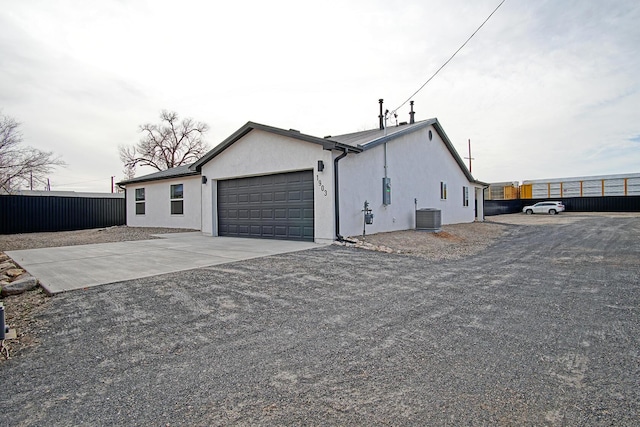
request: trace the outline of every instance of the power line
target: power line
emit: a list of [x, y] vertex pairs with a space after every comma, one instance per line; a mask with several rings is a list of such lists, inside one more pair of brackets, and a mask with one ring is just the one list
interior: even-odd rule
[[500, 3], [482, 23], [471, 35], [451, 56], [441, 67], [437, 69], [433, 75], [417, 90], [402, 103], [402, 104], [391, 112], [394, 113], [405, 105], [409, 101], [427, 85], [457, 54], [475, 35], [486, 23], [502, 5], [506, 0], [502, 0]]

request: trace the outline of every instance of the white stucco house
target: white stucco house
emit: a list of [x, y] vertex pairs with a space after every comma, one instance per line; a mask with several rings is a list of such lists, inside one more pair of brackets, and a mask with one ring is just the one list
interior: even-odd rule
[[[385, 128], [382, 124], [376, 129], [336, 136], [316, 137], [291, 129], [286, 130], [251, 122], [247, 123], [193, 164], [147, 175], [118, 183], [126, 188], [127, 224], [133, 226], [175, 227], [197, 229], [208, 235], [284, 239], [329, 242], [347, 236], [361, 235], [365, 226], [367, 234], [415, 228], [415, 208], [432, 208], [440, 210], [443, 224], [483, 221], [483, 187], [488, 185], [474, 179], [451, 143], [437, 118]], [[366, 201], [374, 216], [372, 224], [364, 225], [364, 205]]]

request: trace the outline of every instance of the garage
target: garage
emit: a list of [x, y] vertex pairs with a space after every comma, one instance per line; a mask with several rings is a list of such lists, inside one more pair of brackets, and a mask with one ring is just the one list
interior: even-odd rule
[[218, 181], [217, 188], [218, 235], [225, 236], [310, 241], [314, 241], [314, 187], [313, 172], [309, 170], [287, 173], [222, 180]]

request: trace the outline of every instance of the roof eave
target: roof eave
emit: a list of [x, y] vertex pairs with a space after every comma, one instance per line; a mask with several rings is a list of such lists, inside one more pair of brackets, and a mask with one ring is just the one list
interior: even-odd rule
[[444, 131], [444, 130], [437, 119], [434, 119], [433, 125], [439, 135], [458, 164], [460, 168], [465, 175], [469, 182], [473, 183], [476, 182], [481, 183], [475, 179], [469, 171], [466, 166], [462, 159]]
[[321, 145], [325, 150], [335, 150], [348, 151], [356, 153], [362, 151], [362, 149], [337, 142], [330, 139], [319, 138], [292, 130], [286, 130], [253, 122], [249, 121], [243, 126], [211, 150], [200, 159], [190, 166], [190, 170], [200, 172], [203, 165], [211, 160], [234, 143], [255, 129], [275, 134]]
[[184, 173], [173, 175], [168, 176], [156, 177], [144, 179], [144, 177], [136, 178], [129, 180], [117, 182], [116, 185], [120, 186], [122, 185], [126, 186], [128, 184], [135, 184], [154, 181], [167, 180], [178, 178], [194, 176], [200, 175], [200, 171], [191, 171], [193, 172]]

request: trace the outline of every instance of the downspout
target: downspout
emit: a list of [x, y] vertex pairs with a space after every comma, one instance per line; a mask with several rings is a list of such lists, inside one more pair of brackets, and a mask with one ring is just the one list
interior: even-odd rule
[[116, 185], [121, 189], [124, 191], [124, 201], [125, 209], [124, 216], [125, 226], [128, 226], [127, 209], [127, 197], [126, 184], [124, 187], [118, 183]]
[[348, 152], [345, 147], [342, 154], [338, 156], [334, 159], [334, 193], [335, 215], [335, 228], [336, 236], [337, 240], [341, 242], [345, 241], [344, 237], [340, 233], [340, 219], [339, 196], [339, 171], [338, 162], [343, 158], [347, 156]]
[[[485, 186], [482, 186], [482, 200], [483, 204], [482, 213], [482, 218], [480, 221], [484, 222], [485, 220], [484, 207], [485, 195], [484, 197], [485, 191], [485, 190], [489, 188], [491, 186], [489, 185]], [[477, 217], [477, 209], [476, 211], [476, 219]], [[476, 202], [477, 204], [477, 200], [476, 198]], [[522, 205], [521, 206], [522, 208]]]

